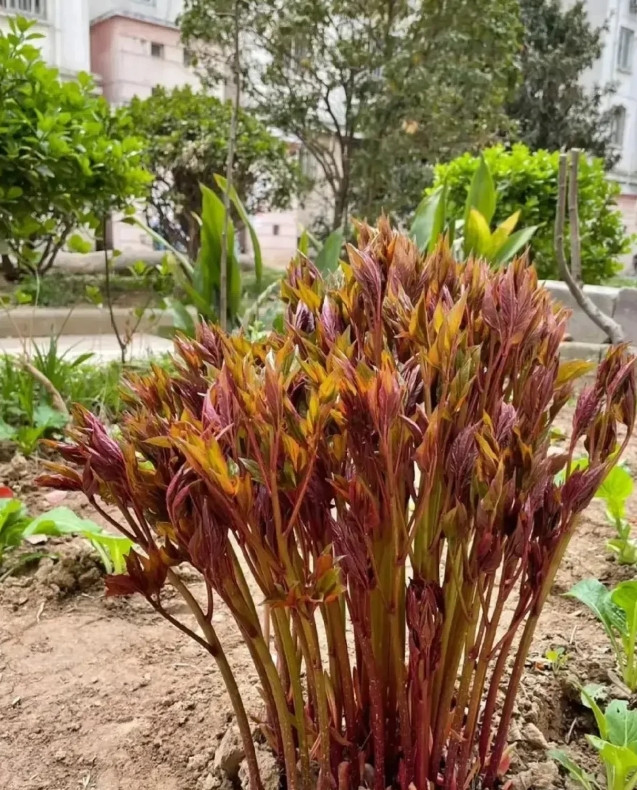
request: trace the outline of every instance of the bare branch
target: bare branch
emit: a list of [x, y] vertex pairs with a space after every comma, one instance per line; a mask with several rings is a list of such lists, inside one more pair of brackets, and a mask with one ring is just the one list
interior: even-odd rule
[[579, 150], [573, 148], [571, 151], [569, 172], [570, 176], [568, 194], [569, 221], [571, 245], [571, 273], [575, 281], [580, 285], [583, 283], [581, 265], [581, 249], [579, 229], [578, 192]]
[[[564, 153], [560, 155], [558, 179], [558, 196], [554, 236], [554, 244], [556, 257], [561, 274], [576, 302], [589, 318], [608, 335], [611, 342], [615, 344], [623, 342], [625, 338], [622, 327], [609, 316], [599, 309], [584, 292], [581, 286], [577, 283], [567, 265], [564, 249], [564, 232], [568, 171], [568, 154]], [[577, 226], [575, 236], [576, 247], [575, 254], [578, 259], [580, 254], [579, 229]], [[574, 164], [577, 165], [577, 157]]]

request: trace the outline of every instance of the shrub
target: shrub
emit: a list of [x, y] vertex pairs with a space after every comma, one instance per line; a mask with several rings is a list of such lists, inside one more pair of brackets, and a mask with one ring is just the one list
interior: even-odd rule
[[[484, 157], [491, 171], [498, 193], [497, 209], [494, 218], [496, 225], [520, 209], [520, 224], [524, 226], [540, 226], [530, 242], [532, 258], [541, 278], [560, 279], [553, 249], [553, 235], [557, 196], [557, 181], [560, 152], [532, 151], [522, 144], [516, 144], [510, 150], [497, 146], [484, 150]], [[625, 232], [622, 216], [614, 203], [620, 191], [617, 184], [608, 180], [601, 159], [582, 157], [579, 172], [579, 203], [583, 277], [585, 282], [598, 283], [610, 278], [619, 270], [618, 257], [628, 251], [629, 238]], [[446, 181], [448, 185], [448, 205], [455, 208], [455, 213], [461, 215], [472, 178], [481, 160], [470, 154], [465, 154], [447, 164], [440, 164], [435, 168], [434, 190]]]
[[[304, 257], [292, 264], [281, 291], [288, 305], [287, 329], [256, 343], [201, 325], [197, 340], [177, 339], [177, 373], [158, 370], [133, 382], [133, 396], [116, 438], [89, 412], [78, 408], [68, 442], [58, 447], [67, 464], [53, 465], [40, 484], [83, 491], [97, 509], [140, 547], [127, 557], [128, 574], [108, 579], [108, 594], [142, 593], [151, 605], [210, 652], [220, 667], [242, 732], [254, 790], [261, 788], [248, 718], [235, 680], [211, 621], [216, 597], [227, 605], [255, 663], [268, 713], [263, 730], [279, 756], [289, 789], [359, 788], [363, 769], [373, 789], [495, 787], [507, 763], [503, 756], [516, 693], [538, 618], [576, 521], [629, 439], [635, 418], [634, 364], [623, 348], [612, 349], [576, 405], [569, 451], [550, 454], [551, 422], [573, 394], [575, 379], [590, 368], [586, 363], [558, 363], [558, 350], [568, 317], [519, 258], [503, 272], [475, 259], [459, 265], [442, 245], [428, 258], [383, 222], [378, 230], [361, 227], [358, 249], [349, 248], [349, 264], [328, 284]], [[184, 597], [200, 628], [165, 608], [162, 590], [168, 583]], [[256, 608], [263, 599], [270, 606], [278, 665], [274, 663]], [[205, 602], [199, 601], [177, 572], [181, 564], [193, 565], [203, 580]], [[584, 471], [570, 467], [577, 443], [585, 437], [590, 463]], [[104, 509], [98, 496], [122, 510], [121, 522]], [[555, 483], [555, 474], [566, 467], [566, 483]], [[628, 426], [619, 439], [618, 422]]]
[[31, 24], [21, 17], [9, 19], [10, 33], [0, 33], [0, 82], [2, 89], [0, 108], [0, 250], [3, 273], [13, 279], [25, 270], [43, 272], [52, 266], [56, 256], [74, 230], [85, 226], [95, 231], [110, 212], [123, 209], [145, 193], [149, 175], [140, 167], [142, 142], [131, 134], [130, 119], [112, 116], [104, 99], [96, 94], [95, 84], [88, 74], [80, 73], [75, 81], [62, 81], [56, 69], [47, 67], [33, 41], [41, 36], [30, 31]]

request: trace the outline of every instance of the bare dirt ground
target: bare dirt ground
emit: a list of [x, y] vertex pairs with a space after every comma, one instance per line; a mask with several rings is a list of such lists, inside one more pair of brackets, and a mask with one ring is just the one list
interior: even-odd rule
[[[152, 611], [142, 599], [104, 599], [97, 563], [79, 540], [48, 546], [61, 557], [58, 563], [45, 560], [38, 569], [0, 583], [0, 789], [5, 790], [209, 790], [216, 788], [211, 772], [213, 756], [228, 727], [230, 705], [211, 658]], [[563, 788], [563, 780], [546, 755], [546, 744], [568, 748], [595, 771], [596, 762], [583, 737], [593, 730], [592, 716], [578, 703], [575, 682], [607, 681], [614, 664], [602, 629], [577, 603], [561, 597], [578, 579], [595, 576], [611, 585], [635, 573], [614, 563], [604, 551], [604, 542], [612, 534], [599, 503], [592, 503], [567, 554], [542, 617], [519, 697], [517, 717], [511, 729], [512, 774], [519, 774], [513, 786], [522, 790]], [[249, 710], [260, 711], [256, 674], [228, 615], [219, 606], [213, 620], [240, 683]], [[73, 495], [53, 502], [31, 488], [33, 464], [26, 469], [17, 465], [0, 467], [0, 482], [18, 488], [34, 514], [60, 503], [80, 510], [82, 502]], [[563, 647], [568, 655], [565, 669], [554, 673], [544, 658], [547, 648]], [[637, 470], [637, 440], [633, 440], [626, 459], [635, 474]], [[637, 496], [628, 513], [637, 516]], [[173, 612], [183, 615], [175, 598]]]

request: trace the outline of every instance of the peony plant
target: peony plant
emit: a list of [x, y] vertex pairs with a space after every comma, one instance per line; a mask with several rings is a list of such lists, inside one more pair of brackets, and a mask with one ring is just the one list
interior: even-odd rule
[[[281, 287], [287, 310], [286, 330], [256, 342], [201, 324], [196, 339], [176, 339], [175, 373], [158, 368], [131, 381], [127, 409], [116, 436], [92, 414], [78, 407], [67, 441], [58, 445], [64, 464], [52, 464], [41, 484], [84, 492], [101, 515], [137, 545], [127, 558], [127, 573], [107, 578], [108, 595], [142, 594], [152, 607], [209, 652], [222, 673], [244, 743], [252, 790], [263, 790], [248, 717], [237, 681], [211, 620], [219, 599], [232, 615], [258, 674], [266, 710], [261, 727], [277, 755], [287, 790], [387, 790], [462, 790], [498, 787], [507, 766], [507, 733], [521, 676], [538, 619], [578, 518], [627, 444], [635, 418], [635, 366], [624, 347], [612, 348], [576, 401], [569, 448], [556, 454], [550, 446], [551, 427], [589, 365], [558, 360], [569, 312], [555, 304], [521, 257], [501, 271], [476, 258], [457, 263], [443, 241], [428, 255], [381, 220], [377, 228], [363, 226], [338, 276], [327, 282], [303, 255], [292, 263]], [[165, 605], [166, 584], [182, 595], [194, 617], [180, 620]], [[186, 584], [179, 571], [184, 564], [197, 570], [201, 584]], [[271, 616], [271, 639], [258, 610], [265, 599]], [[589, 462], [583, 469], [572, 462], [584, 447]]]

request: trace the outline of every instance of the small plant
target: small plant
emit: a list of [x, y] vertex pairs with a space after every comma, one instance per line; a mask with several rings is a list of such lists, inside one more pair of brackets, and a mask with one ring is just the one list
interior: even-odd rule
[[[593, 697], [584, 690], [582, 694], [584, 704], [593, 710], [599, 734], [598, 736], [587, 734], [587, 741], [597, 750], [606, 775], [604, 790], [634, 790], [637, 786], [637, 710], [629, 710], [627, 701], [612, 701], [603, 712]], [[565, 768], [571, 778], [586, 790], [601, 790], [601, 786], [594, 777], [578, 765], [563, 750], [551, 750], [548, 754]]]
[[[211, 618], [216, 597], [225, 602], [250, 653], [267, 710], [262, 730], [278, 757], [288, 790], [356, 790], [365, 782], [375, 790], [446, 790], [500, 787], [510, 720], [535, 628], [578, 518], [630, 439], [636, 414], [634, 361], [623, 347], [612, 349], [578, 399], [571, 434], [590, 450], [587, 469], [573, 469], [573, 448], [553, 454], [550, 427], [589, 365], [557, 359], [567, 319], [521, 258], [498, 270], [475, 258], [459, 264], [442, 243], [428, 256], [382, 221], [377, 229], [363, 226], [338, 275], [325, 279], [303, 255], [293, 262], [280, 290], [288, 309], [284, 331], [250, 340], [202, 324], [195, 340], [178, 338], [174, 373], [157, 370], [136, 379], [116, 437], [88, 411], [77, 408], [67, 441], [57, 446], [66, 463], [52, 466], [39, 483], [56, 488], [83, 491], [96, 509], [140, 548], [127, 555], [127, 573], [108, 578], [109, 595], [143, 594], [153, 608], [211, 653], [223, 675], [242, 737], [253, 790], [262, 790], [248, 713]], [[168, 584], [183, 597], [195, 621], [166, 609], [163, 588]], [[186, 563], [199, 572], [205, 592], [200, 601], [176, 569]], [[277, 662], [257, 608], [264, 599], [270, 611]], [[124, 518], [117, 519], [100, 504], [104, 498], [118, 507]], [[554, 481], [559, 469], [567, 470], [563, 484]]]
[[569, 656], [565, 648], [561, 646], [548, 649], [545, 653], [545, 657], [549, 664], [554, 674], [559, 674], [557, 673], [566, 668]]
[[31, 455], [36, 449], [40, 441], [53, 433], [58, 432], [66, 425], [69, 416], [54, 409], [44, 402], [33, 408], [31, 424], [14, 426], [0, 420], [0, 440], [15, 443], [20, 452], [26, 456]]
[[[67, 535], [83, 537], [91, 543], [101, 559], [107, 573], [123, 573], [126, 567], [125, 558], [134, 545], [125, 536], [108, 534], [102, 527], [90, 520], [80, 518], [68, 508], [59, 507], [36, 517], [30, 517], [24, 504], [13, 496], [12, 490], [2, 486], [0, 490], [0, 572], [7, 553], [19, 547], [25, 541], [37, 535], [56, 537]], [[47, 556], [44, 552], [33, 552], [22, 556], [0, 575], [0, 579], [13, 573], [28, 562]]]
[[[620, 464], [612, 468], [595, 493], [595, 498], [603, 500], [606, 505], [606, 516], [608, 520], [615, 528], [618, 536], [609, 540], [606, 544], [607, 549], [613, 553], [620, 564], [637, 564], [637, 543], [631, 537], [631, 524], [626, 518], [626, 504], [633, 491], [634, 485], [632, 477], [627, 468]], [[586, 468], [588, 462], [586, 458], [580, 458], [573, 462], [573, 467], [582, 470]], [[563, 481], [565, 473], [560, 473], [557, 479]]]
[[618, 536], [609, 540], [606, 545], [609, 550], [615, 554], [619, 563], [632, 565], [637, 563], [637, 542], [631, 538], [631, 524], [626, 518], [626, 502], [633, 492], [634, 484], [631, 474], [625, 467], [618, 465], [611, 470], [596, 493], [596, 498], [602, 499], [606, 505], [606, 514], [609, 521], [614, 525]]
[[612, 590], [608, 590], [602, 583], [595, 579], [586, 579], [578, 583], [566, 594], [584, 604], [594, 613], [603, 626], [609, 638], [613, 652], [624, 682], [631, 692], [637, 691], [637, 581], [628, 581], [620, 583]]
[[472, 179], [466, 198], [464, 216], [462, 220], [450, 213], [447, 184], [443, 184], [425, 197], [416, 210], [411, 229], [411, 235], [421, 250], [432, 252], [438, 243], [439, 237], [446, 234], [455, 251], [465, 258], [474, 255], [484, 258], [495, 265], [507, 263], [529, 243], [537, 229], [535, 226], [515, 231], [520, 218], [520, 211], [516, 211], [491, 231], [490, 224], [496, 211], [497, 195], [489, 167], [482, 156]]

